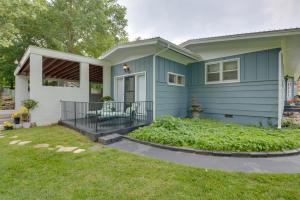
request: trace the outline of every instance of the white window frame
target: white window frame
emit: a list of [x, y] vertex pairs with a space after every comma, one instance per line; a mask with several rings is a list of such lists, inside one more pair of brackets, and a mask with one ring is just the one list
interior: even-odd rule
[[[175, 86], [179, 86], [184, 87], [185, 85], [185, 80], [186, 82], [185, 77], [185, 75], [171, 72], [168, 72], [167, 75], [167, 81], [168, 85]], [[169, 75], [174, 75], [175, 77], [175, 81], [176, 83], [173, 83], [169, 82]], [[183, 84], [178, 84], [177, 81], [177, 79], [179, 76], [183, 78]]]
[[[139, 72], [127, 74], [122, 75], [114, 76], [114, 88], [113, 90], [114, 94], [113, 98], [116, 98], [117, 94], [117, 79], [122, 79], [123, 81], [124, 93], [125, 95], [125, 77], [132, 76], [134, 76], [135, 80], [135, 82], [136, 84], [137, 78], [137, 76], [142, 75], [146, 76], [145, 77], [145, 85], [147, 91], [147, 88], [147, 76], [146, 71], [143, 71]], [[136, 96], [137, 98], [137, 85], [135, 84], [135, 101], [137, 101]], [[146, 100], [147, 98], [147, 92], [146, 90]], [[124, 94], [123, 96], [123, 103], [124, 101]]]
[[[240, 58], [235, 58], [233, 59], [229, 59], [223, 60], [212, 62], [205, 63], [205, 83], [206, 85], [211, 84], [216, 84], [229, 83], [233, 83], [240, 82]], [[223, 63], [225, 62], [229, 62], [232, 61], [237, 61], [237, 68], [238, 78], [234, 80], [223, 80]], [[212, 65], [210, 64], [219, 64], [219, 81], [207, 81], [207, 69], [208, 65]], [[231, 71], [235, 71], [237, 70], [233, 70]]]

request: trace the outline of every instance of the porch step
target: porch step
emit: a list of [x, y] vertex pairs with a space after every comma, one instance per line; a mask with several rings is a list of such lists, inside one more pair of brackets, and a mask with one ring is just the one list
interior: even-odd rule
[[102, 144], [106, 145], [114, 143], [120, 141], [122, 139], [122, 135], [115, 133], [107, 135], [106, 136], [102, 136], [98, 138], [98, 142], [100, 142]]

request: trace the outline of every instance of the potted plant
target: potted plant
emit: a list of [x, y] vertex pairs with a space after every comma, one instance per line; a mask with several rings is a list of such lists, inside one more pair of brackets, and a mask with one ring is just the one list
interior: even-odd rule
[[26, 107], [22, 106], [19, 111], [20, 113], [20, 114], [22, 121], [23, 128], [30, 128], [29, 115], [29, 111]]
[[292, 99], [288, 100], [288, 105], [291, 106], [295, 106], [295, 99]]
[[202, 109], [200, 104], [197, 103], [197, 99], [194, 97], [192, 97], [192, 104], [191, 106], [192, 118], [199, 118], [201, 112], [203, 112], [203, 109]]
[[101, 98], [100, 101], [103, 102], [109, 101], [113, 101], [113, 98], [110, 96], [105, 96]]
[[9, 121], [5, 121], [3, 124], [4, 130], [12, 130], [13, 128], [13, 124]]
[[14, 123], [15, 124], [20, 124], [20, 112], [16, 111], [17, 112], [13, 112], [11, 115], [12, 119], [13, 117]]
[[20, 108], [23, 110], [21, 110], [23, 114], [22, 116], [23, 122], [23, 127], [26, 128], [30, 128], [31, 125], [30, 120], [30, 111], [37, 107], [38, 106], [38, 102], [32, 99], [28, 99], [23, 101], [23, 107]]

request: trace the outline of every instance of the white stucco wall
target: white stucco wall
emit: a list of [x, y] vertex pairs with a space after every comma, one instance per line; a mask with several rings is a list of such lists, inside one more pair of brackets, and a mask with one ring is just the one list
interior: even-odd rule
[[31, 121], [37, 123], [37, 125], [46, 125], [59, 122], [60, 116], [60, 100], [72, 101], [89, 102], [89, 63], [80, 63], [80, 88], [70, 87], [65, 87], [43, 86], [42, 83], [42, 56], [37, 54], [30, 54], [30, 98], [35, 100], [39, 102], [39, 106], [31, 112]]
[[29, 98], [28, 85], [28, 77], [20, 75], [17, 75], [15, 78], [15, 108], [16, 110], [20, 108], [22, 104], [22, 101]]
[[105, 65], [107, 66], [103, 66], [103, 96], [111, 96], [111, 66]]

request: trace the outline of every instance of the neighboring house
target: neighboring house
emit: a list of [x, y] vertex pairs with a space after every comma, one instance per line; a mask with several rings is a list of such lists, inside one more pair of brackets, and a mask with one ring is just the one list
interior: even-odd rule
[[[89, 102], [97, 100], [91, 96], [91, 84], [103, 83], [103, 96], [110, 95], [118, 102], [149, 101], [153, 102], [153, 117], [164, 115], [171, 115], [181, 117], [190, 116], [191, 97], [195, 97], [204, 109], [203, 116], [245, 124], [251, 124], [267, 126], [271, 124], [280, 126], [285, 102], [293, 97], [294, 80], [298, 80], [300, 73], [300, 28], [232, 35], [189, 40], [179, 46], [161, 38], [155, 38], [137, 41], [119, 45], [106, 52], [98, 59], [89, 58], [51, 50], [34, 47], [29, 47], [15, 72], [16, 78], [16, 106], [19, 107], [23, 99], [30, 98], [38, 100], [41, 104], [32, 114], [33, 120], [39, 124], [56, 123], [60, 117], [60, 100]], [[49, 87], [49, 82], [55, 85]]]

